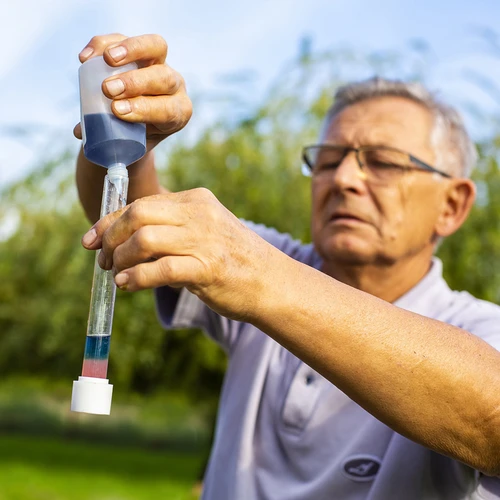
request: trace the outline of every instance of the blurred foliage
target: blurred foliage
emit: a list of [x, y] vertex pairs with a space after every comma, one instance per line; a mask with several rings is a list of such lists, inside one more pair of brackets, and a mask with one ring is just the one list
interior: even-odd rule
[[202, 407], [193, 412], [193, 405], [186, 396], [175, 392], [151, 395], [129, 394], [119, 386], [114, 389], [112, 415], [104, 417], [70, 412], [71, 385], [68, 381], [37, 377], [4, 377], [0, 392], [0, 430], [9, 434], [28, 434], [32, 436], [51, 436], [89, 443], [93, 442], [110, 446], [132, 446], [157, 450], [165, 450], [183, 452], [204, 452], [210, 443], [211, 421]]
[[[237, 109], [234, 114], [208, 127], [194, 140], [173, 140], [165, 157], [158, 157], [163, 183], [175, 191], [203, 185], [212, 190], [227, 207], [240, 217], [267, 224], [304, 240], [309, 240], [309, 181], [300, 174], [300, 150], [303, 144], [314, 142], [335, 87], [347, 80], [378, 74], [393, 77], [423, 79], [430, 55], [425, 42], [412, 41], [409, 52], [360, 54], [344, 49], [316, 54], [305, 40], [298, 58], [286, 66], [262, 103], [255, 105], [236, 90]], [[1, 192], [0, 225], [15, 215], [17, 228], [0, 246], [0, 373], [53, 376], [71, 381], [79, 375], [82, 360], [94, 256], [81, 247], [80, 238], [89, 227], [77, 202], [73, 178], [74, 158], [66, 154], [40, 165], [26, 178]], [[196, 330], [164, 332], [157, 321], [151, 292], [129, 294], [118, 291], [109, 374], [116, 386], [145, 394], [161, 388], [185, 393], [196, 401], [215, 402], [225, 367], [225, 357], [220, 349]], [[500, 197], [494, 195], [500, 190], [499, 157], [500, 135], [479, 145], [481, 160], [475, 175], [480, 195], [469, 222], [455, 235], [443, 243], [439, 253], [445, 261], [446, 276], [453, 288], [466, 289], [480, 297], [500, 302], [500, 264], [496, 257], [500, 252]]]
[[500, 135], [478, 146], [480, 159], [472, 177], [476, 183], [477, 191], [477, 199], [468, 220], [455, 234], [444, 241], [438, 252], [444, 263], [444, 274], [451, 288], [455, 289], [464, 290], [480, 298], [500, 304], [500, 263], [498, 257], [500, 253], [500, 172], [499, 164], [500, 156]]

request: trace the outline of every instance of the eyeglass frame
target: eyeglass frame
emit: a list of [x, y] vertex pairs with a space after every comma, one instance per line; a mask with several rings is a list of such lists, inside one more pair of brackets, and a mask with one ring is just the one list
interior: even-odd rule
[[417, 170], [427, 172], [435, 173], [449, 179], [453, 178], [453, 176], [434, 167], [403, 150], [393, 147], [380, 145], [378, 146], [363, 146], [356, 148], [356, 147], [331, 144], [313, 144], [302, 148], [302, 159], [307, 169], [308, 175], [313, 175], [314, 171], [314, 167], [309, 162], [306, 154], [308, 149], [314, 148], [339, 149], [344, 149], [345, 152], [341, 158], [339, 165], [343, 162], [346, 157], [351, 151], [355, 152], [356, 160], [360, 169], [363, 170], [364, 166], [360, 159], [359, 154], [364, 150], [374, 150], [378, 149], [388, 151], [393, 151], [407, 155], [411, 162], [412, 162], [419, 166], [411, 166], [399, 167], [407, 171]]

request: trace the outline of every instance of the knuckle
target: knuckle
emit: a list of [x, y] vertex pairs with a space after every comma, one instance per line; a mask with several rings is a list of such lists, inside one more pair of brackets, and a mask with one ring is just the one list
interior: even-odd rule
[[177, 88], [178, 84], [178, 80], [175, 72], [165, 64], [161, 66], [159, 78], [160, 80], [161, 88], [167, 91], [173, 88]]
[[119, 247], [117, 247], [113, 253], [113, 267], [115, 268], [116, 272], [119, 272], [123, 270], [127, 267], [126, 264], [126, 258], [122, 249], [120, 245]]
[[107, 230], [103, 233], [102, 240], [102, 249], [103, 253], [107, 256], [110, 256], [112, 252], [112, 246], [113, 244], [111, 236], [109, 231]]
[[132, 38], [128, 38], [125, 42], [127, 47], [127, 51], [130, 53], [138, 53], [140, 54], [145, 48], [145, 44], [142, 38], [143, 37], [130, 37]]
[[182, 126], [184, 121], [183, 109], [181, 101], [177, 98], [173, 98], [172, 103], [171, 101], [169, 108], [171, 116], [172, 122], [175, 123], [176, 127]]
[[172, 264], [171, 259], [164, 258], [157, 260], [158, 271], [163, 280], [169, 282], [175, 282], [177, 279], [176, 275], [175, 268]]
[[136, 70], [132, 70], [120, 74], [119, 77], [122, 81], [125, 88], [124, 93], [129, 97], [133, 97], [137, 95], [141, 94], [142, 82], [140, 71]]
[[152, 41], [159, 51], [165, 54], [165, 56], [168, 50], [168, 45], [164, 38], [160, 35], [156, 34], [152, 34], [154, 35], [151, 35]]
[[183, 123], [184, 121], [183, 127], [189, 121], [192, 116], [193, 110], [193, 108], [191, 100], [186, 94], [183, 99], [181, 101], [181, 112], [183, 119]]
[[97, 49], [105, 49], [109, 45], [116, 42], [119, 38], [120, 39], [126, 38], [122, 34], [118, 33], [112, 33], [110, 34], [93, 36], [88, 44]]
[[132, 227], [133, 230], [136, 230], [141, 227], [141, 223], [144, 218], [145, 214], [145, 205], [144, 201], [140, 200], [135, 200], [130, 206], [126, 213], [127, 221]]
[[94, 47], [94, 48], [98, 48], [100, 45], [103, 38], [103, 36], [97, 35], [92, 37], [87, 45], [90, 45]]
[[135, 232], [134, 237], [138, 249], [142, 256], [149, 254], [149, 250], [153, 247], [155, 239], [155, 232], [153, 227], [146, 226], [142, 227]]
[[162, 98], [157, 100], [154, 106], [154, 111], [151, 107], [151, 121], [164, 133], [170, 133], [177, 129], [177, 113], [175, 106], [172, 102], [172, 98], [168, 96], [162, 96]]
[[150, 102], [148, 97], [139, 96], [128, 99], [131, 106], [132, 112], [135, 116], [135, 120], [143, 121], [148, 122], [152, 122], [152, 106]]
[[179, 87], [180, 88], [184, 91], [186, 90], [186, 82], [184, 78], [181, 74], [174, 70], [177, 76]]
[[195, 207], [195, 214], [197, 214], [207, 221], [209, 220], [213, 223], [217, 221], [219, 217], [218, 201], [214, 194], [208, 189], [204, 187], [200, 187], [192, 190], [192, 199], [194, 203]]
[[142, 264], [137, 266], [136, 266], [134, 274], [134, 280], [136, 287], [141, 288], [146, 288], [148, 283], [148, 279], [147, 266], [146, 264]]
[[207, 188], [203, 187], [193, 188], [192, 192], [195, 197], [203, 201], [207, 201], [211, 200], [214, 196], [212, 192]]

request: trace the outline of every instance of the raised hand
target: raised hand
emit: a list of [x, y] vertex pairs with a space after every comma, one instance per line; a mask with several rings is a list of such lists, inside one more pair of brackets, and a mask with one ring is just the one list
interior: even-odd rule
[[[102, 55], [109, 66], [120, 66], [135, 61], [140, 68], [105, 79], [102, 86], [103, 93], [112, 100], [112, 111], [118, 117], [126, 121], [147, 123], [147, 146], [149, 151], [165, 138], [183, 128], [190, 119], [192, 112], [192, 104], [186, 93], [185, 82], [181, 75], [166, 64], [167, 44], [160, 35], [145, 35], [127, 38], [119, 33], [93, 37], [80, 53], [79, 58], [82, 63], [92, 57]], [[75, 137], [82, 138], [79, 123], [74, 129]]]
[[248, 228], [218, 201], [210, 191], [202, 188], [183, 192], [162, 194], [140, 199], [120, 211], [105, 217], [95, 224], [82, 240], [83, 245], [89, 249], [103, 248], [99, 258], [101, 267], [114, 270], [116, 283], [120, 288], [132, 291], [163, 286], [185, 287], [198, 296], [213, 309], [226, 316], [241, 319], [248, 318], [262, 295], [264, 283], [274, 265], [284, 264], [279, 258], [290, 260]]

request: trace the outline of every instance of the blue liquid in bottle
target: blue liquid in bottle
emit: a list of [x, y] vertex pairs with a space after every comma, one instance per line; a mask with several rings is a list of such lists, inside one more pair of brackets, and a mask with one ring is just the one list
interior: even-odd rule
[[123, 121], [112, 114], [101, 113], [84, 115], [84, 124], [86, 141], [84, 145], [84, 151], [85, 157], [95, 164], [105, 167], [108, 167], [117, 163], [121, 163], [128, 166], [142, 157], [146, 151], [145, 145], [146, 141], [145, 125], [138, 123], [131, 123]]

